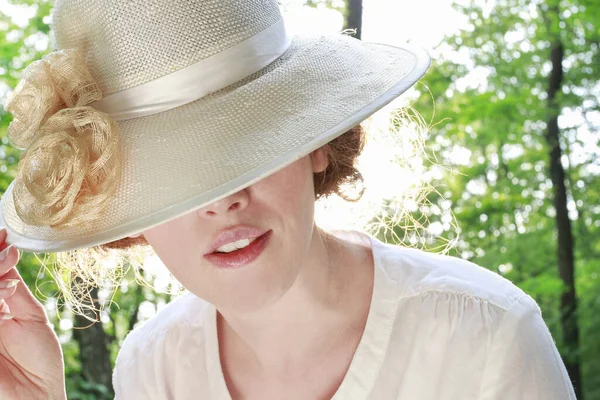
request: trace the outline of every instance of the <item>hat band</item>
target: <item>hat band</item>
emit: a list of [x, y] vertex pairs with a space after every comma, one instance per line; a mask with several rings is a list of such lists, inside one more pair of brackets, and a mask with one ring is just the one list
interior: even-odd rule
[[265, 67], [284, 53], [291, 43], [291, 39], [286, 33], [283, 18], [276, 23], [255, 35], [227, 49], [201, 61], [159, 78], [131, 88], [112, 94], [101, 100], [89, 105], [109, 115], [115, 120], [119, 121], [152, 115], [175, 108], [199, 99], [211, 93], [224, 88], [249, 76]]

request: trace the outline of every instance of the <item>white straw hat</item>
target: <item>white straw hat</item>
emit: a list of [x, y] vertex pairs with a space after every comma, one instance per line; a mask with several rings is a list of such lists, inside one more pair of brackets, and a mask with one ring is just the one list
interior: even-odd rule
[[[8, 227], [8, 242], [24, 250], [39, 252], [65, 251], [110, 242], [152, 227], [238, 191], [295, 161], [360, 123], [413, 85], [426, 71], [431, 60], [423, 49], [362, 42], [345, 34], [306, 34], [291, 36], [286, 33], [277, 0], [56, 0], [53, 25], [58, 50], [36, 66], [39, 71], [25, 72], [24, 78], [42, 100], [55, 95], [44, 94], [36, 74], [47, 73], [61, 105], [57, 107], [36, 101], [47, 117], [33, 125], [17, 115], [34, 107], [22, 81], [5, 108], [16, 115], [12, 132], [28, 132], [21, 145], [29, 155], [47, 154], [54, 148], [39, 144], [39, 138], [61, 131], [61, 140], [87, 140], [88, 148], [71, 152], [48, 164], [29, 160], [29, 172], [22, 172], [9, 186], [1, 202], [0, 225]], [[50, 204], [34, 194], [35, 202], [21, 200], [33, 186], [65, 197]], [[21, 209], [41, 214], [51, 211], [54, 223], [36, 225], [25, 221]], [[85, 175], [86, 182], [44, 169], [45, 181], [39, 182], [41, 169], [54, 166], [75, 175]], [[105, 190], [103, 202], [95, 202], [97, 188]], [[75, 76], [86, 84], [70, 88]], [[96, 214], [85, 211], [92, 206], [102, 211]], [[61, 151], [76, 144], [61, 144]]]

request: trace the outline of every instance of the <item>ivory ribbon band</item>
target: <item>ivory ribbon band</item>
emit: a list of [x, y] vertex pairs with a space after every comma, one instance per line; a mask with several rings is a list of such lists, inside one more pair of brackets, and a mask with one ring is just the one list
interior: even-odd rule
[[115, 120], [119, 121], [152, 115], [178, 107], [201, 98], [249, 76], [265, 67], [284, 53], [288, 48], [292, 39], [287, 35], [283, 19], [266, 29], [247, 39], [208, 58], [172, 73], [134, 87], [112, 94], [101, 100], [90, 104], [96, 109], [109, 115]]

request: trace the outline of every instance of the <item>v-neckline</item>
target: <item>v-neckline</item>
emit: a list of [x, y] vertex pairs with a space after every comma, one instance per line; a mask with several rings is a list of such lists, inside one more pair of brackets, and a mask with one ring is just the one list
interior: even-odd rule
[[[387, 350], [391, 334], [391, 329], [397, 308], [396, 289], [396, 281], [390, 277], [385, 269], [382, 254], [385, 250], [385, 244], [375, 238], [368, 236], [371, 242], [373, 257], [374, 274], [373, 291], [367, 321], [360, 341], [342, 382], [333, 396], [330, 400], [367, 400], [376, 380]], [[232, 400], [226, 384], [220, 360], [217, 327], [217, 309], [210, 303], [205, 313], [206, 339], [206, 358], [209, 381], [210, 399], [215, 400]]]

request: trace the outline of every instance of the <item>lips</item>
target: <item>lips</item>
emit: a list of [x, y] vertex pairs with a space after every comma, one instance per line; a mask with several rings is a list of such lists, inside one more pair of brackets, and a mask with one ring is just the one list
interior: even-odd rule
[[[228, 253], [223, 253], [214, 251], [204, 255], [204, 258], [210, 262], [215, 266], [219, 268], [238, 268], [251, 263], [262, 254], [263, 250], [267, 247], [269, 240], [272, 235], [272, 231], [270, 230], [261, 235], [257, 236], [255, 240], [245, 247]], [[216, 240], [213, 246], [217, 245], [214, 250], [220, 246]], [[248, 236], [244, 236], [243, 238], [248, 238]], [[223, 244], [229, 243], [227, 241]]]
[[211, 254], [215, 253], [218, 248], [226, 244], [238, 241], [244, 239], [254, 239], [259, 237], [265, 234], [268, 230], [247, 225], [238, 225], [226, 229], [219, 232], [219, 233], [213, 242], [209, 251], [207, 254]]

